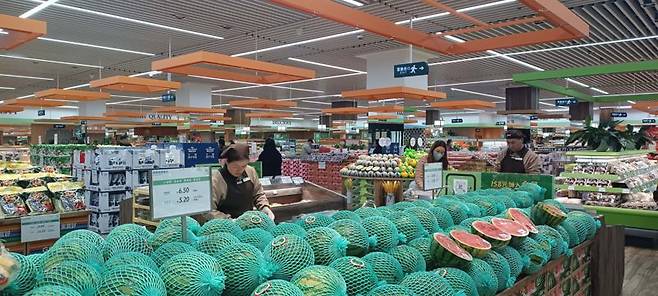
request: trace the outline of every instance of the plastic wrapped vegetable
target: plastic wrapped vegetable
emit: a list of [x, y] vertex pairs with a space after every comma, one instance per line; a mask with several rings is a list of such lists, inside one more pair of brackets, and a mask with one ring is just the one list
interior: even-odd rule
[[203, 236], [219, 232], [226, 232], [231, 234], [237, 237], [243, 232], [240, 226], [230, 219], [214, 219], [206, 222], [201, 228], [198, 235]]
[[532, 198], [534, 202], [539, 202], [543, 200], [545, 195], [546, 189], [542, 187], [535, 183], [524, 182], [521, 186], [517, 188], [517, 191], [524, 191], [529, 193]]
[[450, 214], [446, 209], [439, 207], [432, 207], [428, 208], [430, 211], [435, 217], [440, 228], [444, 230], [454, 225], [454, 222], [451, 215]]
[[402, 245], [403, 246], [398, 246], [392, 249], [389, 253], [401, 264], [402, 268], [405, 273], [411, 273], [419, 271], [426, 271], [426, 264], [424, 259], [421, 253], [413, 247]]
[[404, 276], [404, 272], [399, 262], [391, 255], [386, 253], [380, 252], [372, 252], [363, 257], [363, 260], [369, 263], [375, 273], [380, 281], [385, 281], [389, 284], [397, 284], [401, 281]]
[[73, 211], [84, 210], [86, 207], [84, 195], [84, 186], [83, 182], [72, 182], [66, 181], [64, 182], [53, 182], [46, 185], [49, 191], [53, 194], [53, 198], [57, 208], [61, 211]]
[[420, 237], [428, 235], [427, 231], [424, 228], [417, 217], [411, 214], [401, 212], [393, 213], [387, 217], [395, 225], [399, 232], [403, 234], [407, 242]]
[[275, 237], [280, 235], [289, 234], [296, 235], [303, 238], [306, 236], [306, 230], [304, 230], [304, 228], [297, 224], [286, 222], [282, 222], [275, 226], [271, 231], [272, 235]]
[[41, 260], [43, 263], [43, 269], [47, 270], [54, 267], [59, 264], [66, 261], [72, 261], [76, 260], [88, 264], [97, 270], [102, 270], [104, 259], [102, 253], [93, 245], [79, 239], [68, 239], [51, 248], [42, 256]]
[[58, 242], [63, 241], [70, 238], [74, 238], [82, 240], [92, 245], [96, 245], [98, 249], [102, 251], [105, 246], [105, 240], [102, 236], [97, 233], [84, 229], [79, 229], [70, 232], [64, 235], [58, 240], [53, 245], [58, 245]]
[[383, 216], [383, 214], [380, 210], [380, 208], [364, 207], [362, 207], [355, 210], [354, 209], [354, 213], [358, 215], [363, 219], [365, 219], [374, 216]]
[[13, 187], [0, 187], [0, 204], [4, 217], [12, 217], [23, 216], [28, 214], [28, 209], [20, 195], [21, 195], [22, 191], [20, 187]]
[[236, 243], [228, 246], [220, 250], [215, 256], [218, 260], [220, 265], [226, 276], [225, 283], [224, 296], [241, 296], [246, 295], [254, 290], [259, 285], [271, 276], [274, 270], [274, 266], [266, 262], [260, 250], [250, 244], [242, 243]]
[[[164, 283], [158, 273], [147, 267], [136, 265], [125, 265], [109, 271], [104, 274], [97, 290], [97, 296], [167, 296], [167, 291]], [[55, 293], [49, 295], [60, 295]]]
[[195, 245], [196, 249], [201, 252], [212, 256], [216, 254], [222, 248], [231, 244], [239, 243], [241, 241], [230, 233], [219, 233], [215, 233], [205, 236], [200, 237], [196, 240]]
[[327, 227], [316, 227], [308, 230], [306, 239], [313, 250], [315, 259], [315, 264], [320, 265], [327, 265], [333, 261], [341, 257], [346, 256], [348, 241], [339, 234], [339, 233], [332, 229]]
[[426, 272], [416, 272], [406, 276], [400, 284], [408, 288], [418, 295], [447, 296], [464, 296], [464, 291], [455, 291], [446, 279], [445, 279], [435, 272]]
[[275, 226], [274, 222], [265, 214], [259, 211], [247, 211], [237, 218], [235, 221], [240, 227], [241, 229], [245, 230], [253, 228], [260, 228], [264, 230], [269, 231]]
[[38, 281], [39, 285], [52, 285], [67, 286], [74, 289], [83, 296], [92, 296], [96, 295], [101, 276], [93, 267], [79, 261], [72, 260], [59, 263], [51, 268], [45, 269], [43, 273], [38, 276]]
[[171, 296], [200, 296], [215, 295], [220, 296], [224, 290], [225, 286], [224, 282], [225, 278], [224, 273], [218, 260], [211, 256], [200, 252], [189, 252], [174, 256], [162, 265], [160, 274], [167, 290], [167, 294]]
[[250, 295], [257, 296], [304, 296], [303, 292], [295, 285], [287, 281], [283, 280], [270, 280], [258, 286]]
[[251, 228], [253, 229], [248, 229], [242, 232], [238, 238], [244, 243], [250, 244], [262, 251], [267, 247], [273, 239], [273, 237], [271, 233], [267, 231], [260, 228]]
[[112, 232], [106, 239], [104, 254], [105, 254], [105, 258], [109, 258], [117, 254], [124, 252], [140, 252], [145, 254], [150, 255], [153, 249], [149, 244], [147, 239], [135, 232], [126, 231], [124, 232], [116, 233]]
[[451, 286], [455, 291], [463, 291], [466, 296], [478, 296], [477, 288], [471, 276], [462, 270], [457, 268], [448, 267], [444, 268], [440, 268], [433, 271], [444, 278]]
[[496, 251], [505, 258], [510, 268], [510, 276], [516, 278], [521, 274], [524, 268], [528, 263], [529, 257], [524, 257], [515, 249], [510, 246], [506, 246]]
[[333, 229], [348, 241], [348, 244], [346, 254], [352, 256], [362, 256], [366, 254], [370, 246], [376, 244], [376, 239], [374, 238], [370, 239], [366, 230], [361, 224], [352, 220], [340, 220], [332, 223], [328, 227]]
[[23, 295], [34, 288], [36, 284], [37, 266], [24, 255], [16, 253], [7, 253], [3, 248], [0, 252], [0, 290], [2, 295]]
[[367, 296], [418, 296], [407, 287], [395, 284], [385, 284], [375, 288], [368, 293]]
[[340, 210], [335, 213], [335, 214], [331, 216], [336, 220], [348, 219], [353, 220], [360, 223], [362, 219], [358, 214], [353, 211], [345, 210]]
[[424, 259], [426, 263], [426, 266], [429, 270], [433, 265], [430, 251], [431, 239], [428, 237], [422, 237], [414, 240], [408, 243], [407, 245], [414, 248], [420, 252]]
[[336, 220], [331, 217], [321, 214], [310, 214], [312, 215], [307, 215], [305, 216], [301, 219], [296, 222], [298, 224], [303, 227], [307, 231], [315, 227], [325, 227], [334, 222]]
[[[173, 227], [181, 229], [181, 217], [175, 218], [169, 218], [161, 220], [156, 229], [156, 233], [160, 231], [168, 228]], [[188, 230], [195, 234], [199, 233], [201, 229], [200, 223], [191, 217], [186, 216], [186, 225]]]
[[511, 276], [511, 273], [509, 264], [502, 255], [491, 249], [482, 259], [488, 264], [492, 267], [498, 283], [497, 286], [497, 291], [501, 291], [505, 289], [509, 288], [513, 286], [517, 278]]
[[148, 243], [151, 249], [154, 250], [166, 243], [173, 242], [181, 242], [188, 243], [192, 245], [196, 244], [197, 238], [191, 230], [187, 229], [187, 236], [186, 241], [183, 241], [182, 233], [182, 229], [178, 227], [167, 227], [155, 232], [148, 240]]
[[363, 226], [366, 230], [368, 236], [376, 240], [375, 244], [371, 246], [370, 251], [377, 251], [388, 252], [400, 242], [406, 242], [406, 238], [399, 233], [395, 225], [389, 219], [379, 216], [375, 216], [363, 219]]
[[24, 189], [23, 192], [24, 199], [30, 211], [30, 214], [43, 214], [53, 212], [55, 209], [54, 205], [47, 193], [48, 191], [45, 186], [38, 186], [40, 187], [35, 187]]
[[142, 253], [136, 252], [123, 252], [125, 253], [120, 253], [108, 259], [105, 263], [105, 269], [110, 270], [121, 266], [130, 265], [138, 265], [147, 267], [159, 273], [158, 265], [154, 262], [152, 258]]
[[83, 296], [74, 289], [67, 286], [47, 285], [46, 286], [42, 286], [35, 289], [24, 295], [26, 296]]
[[342, 296], [347, 295], [347, 288], [345, 280], [340, 273], [331, 267], [319, 265], [314, 265], [303, 269], [294, 275], [290, 282], [299, 287], [302, 292], [306, 295], [321, 296]]
[[474, 257], [472, 262], [467, 265], [464, 270], [467, 274], [471, 276], [476, 286], [479, 296], [491, 296], [495, 295], [498, 289], [498, 282], [495, 273], [493, 269], [489, 264], [482, 260]]
[[264, 254], [265, 260], [274, 264], [275, 268], [272, 278], [288, 280], [297, 272], [306, 267], [313, 265], [315, 261], [313, 250], [306, 240], [298, 236], [288, 234], [286, 235], [277, 236], [265, 249]]
[[161, 246], [151, 254], [151, 257], [158, 267], [163, 264], [172, 257], [176, 255], [188, 252], [192, 252], [195, 251], [195, 248], [188, 244], [180, 242], [170, 242], [172, 243], [167, 243]]
[[347, 288], [348, 296], [364, 295], [378, 284], [378, 278], [371, 265], [365, 261], [359, 258], [350, 256], [346, 256], [336, 260], [329, 265], [340, 273], [345, 281]]
[[427, 233], [430, 234], [441, 230], [435, 217], [432, 213], [428, 208], [416, 207], [411, 207], [407, 209], [404, 212], [412, 214], [416, 216]]

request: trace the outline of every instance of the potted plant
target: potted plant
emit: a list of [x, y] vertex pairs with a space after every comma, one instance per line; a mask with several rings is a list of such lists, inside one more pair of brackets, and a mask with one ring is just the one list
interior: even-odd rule
[[622, 123], [622, 121], [616, 120], [600, 121], [598, 127], [593, 127], [591, 124], [591, 118], [588, 118], [585, 122], [585, 126], [582, 130], [572, 133], [565, 145], [574, 144], [580, 144], [588, 148], [599, 152], [612, 151], [618, 152], [628, 148], [631, 149], [635, 149], [635, 142], [632, 129], [625, 131], [619, 131], [616, 127]]

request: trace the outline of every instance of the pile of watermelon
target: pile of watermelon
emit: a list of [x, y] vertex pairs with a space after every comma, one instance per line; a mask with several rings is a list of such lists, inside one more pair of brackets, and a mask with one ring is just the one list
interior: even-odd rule
[[317, 213], [303, 217], [297, 221], [275, 225], [265, 214], [251, 210], [235, 220], [213, 220], [202, 225], [188, 218], [188, 241], [182, 242], [179, 219], [166, 220], [153, 232], [134, 224], [120, 225], [105, 238], [87, 230], [76, 230], [63, 236], [44, 254], [26, 256], [13, 254], [21, 264], [20, 273], [12, 283], [0, 293], [4, 295], [156, 295], [204, 295], [261, 295], [295, 296], [310, 295], [447, 295], [489, 296], [510, 287], [522, 276], [538, 272], [548, 261], [570, 253], [571, 248], [593, 237], [601, 224], [591, 216], [582, 212], [568, 212], [556, 201], [543, 198], [545, 190], [535, 184], [525, 184], [516, 191], [487, 189], [456, 196], [444, 196], [430, 202], [425, 200], [405, 201], [384, 207], [342, 211], [330, 216]]

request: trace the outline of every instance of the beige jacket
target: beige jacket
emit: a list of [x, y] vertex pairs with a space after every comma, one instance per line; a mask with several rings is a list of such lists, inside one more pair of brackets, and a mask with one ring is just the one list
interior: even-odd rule
[[[212, 174], [212, 211], [203, 216], [206, 220], [228, 218], [236, 218], [229, 215], [218, 210], [218, 208], [222, 201], [226, 199], [227, 185], [219, 170], [215, 170]], [[265, 195], [262, 185], [259, 180], [256, 170], [250, 166], [247, 166], [245, 170], [247, 176], [254, 184], [253, 196], [244, 196], [243, 198], [252, 198], [254, 206], [257, 210], [261, 210], [265, 207], [270, 207], [267, 197]]]
[[[526, 173], [533, 174], [539, 174], [541, 170], [541, 164], [539, 156], [530, 149], [526, 154], [523, 159], [523, 163], [525, 168]], [[495, 168], [496, 172], [500, 172], [502, 159], [504, 159], [507, 153], [507, 147], [498, 153], [495, 164]]]

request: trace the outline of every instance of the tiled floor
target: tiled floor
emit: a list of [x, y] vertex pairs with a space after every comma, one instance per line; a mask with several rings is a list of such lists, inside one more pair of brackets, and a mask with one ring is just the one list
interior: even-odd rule
[[645, 296], [658, 295], [658, 249], [631, 247], [630, 246], [625, 248], [625, 271], [622, 296]]

